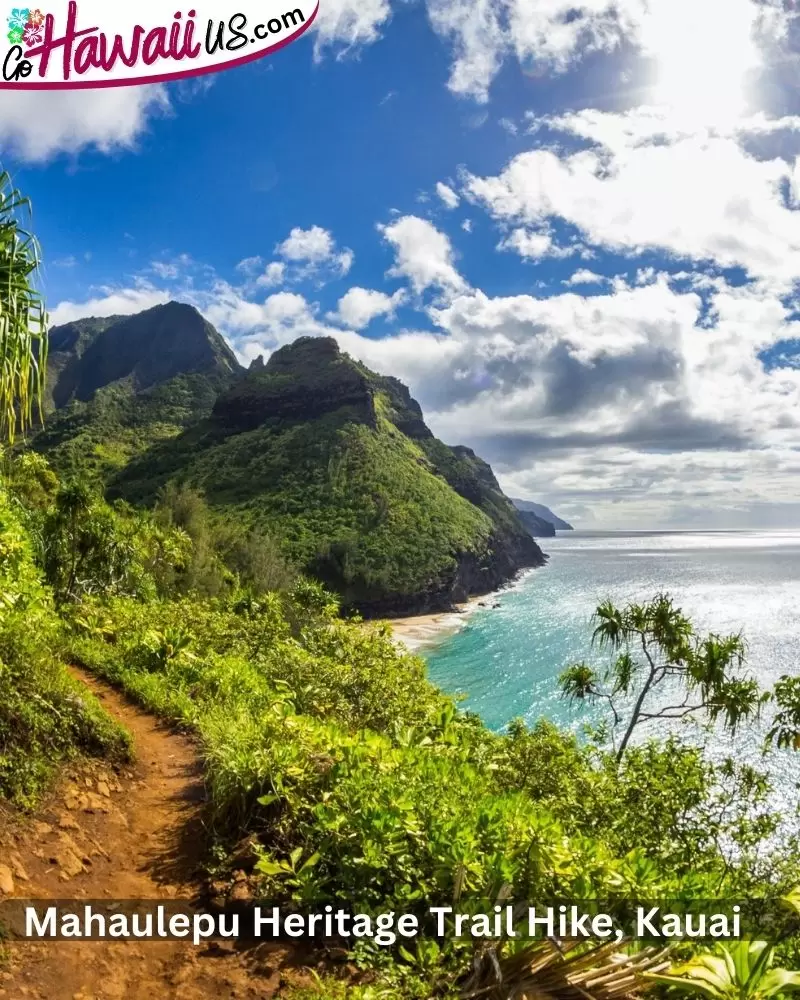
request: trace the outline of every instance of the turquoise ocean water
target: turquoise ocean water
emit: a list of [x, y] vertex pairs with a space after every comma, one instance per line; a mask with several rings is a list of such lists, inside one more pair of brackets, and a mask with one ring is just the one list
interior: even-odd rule
[[[522, 716], [530, 723], [543, 716], [562, 724], [577, 727], [590, 716], [577, 714], [558, 694], [557, 679], [565, 664], [594, 657], [590, 648], [591, 616], [596, 605], [608, 596], [618, 602], [649, 599], [660, 591], [668, 591], [702, 628], [724, 633], [742, 630], [748, 643], [748, 666], [767, 687], [782, 675], [800, 672], [800, 531], [779, 532], [564, 533], [541, 544], [551, 557], [548, 567], [533, 572], [497, 598], [502, 607], [482, 609], [469, 616], [461, 630], [421, 653], [428, 659], [431, 679], [448, 692], [466, 694], [464, 706], [478, 713], [490, 727], [501, 729], [511, 718]], [[752, 726], [732, 739], [712, 733], [709, 746], [715, 756], [730, 753], [760, 763], [763, 730]], [[778, 778], [800, 782], [800, 755], [781, 753], [764, 766]]]

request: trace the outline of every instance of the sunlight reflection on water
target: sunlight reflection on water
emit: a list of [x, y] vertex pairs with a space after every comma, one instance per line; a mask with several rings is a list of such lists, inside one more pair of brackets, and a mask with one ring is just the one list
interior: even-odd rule
[[[493, 728], [502, 728], [512, 718], [522, 716], [530, 723], [543, 716], [576, 729], [597, 714], [578, 714], [560, 696], [556, 681], [564, 666], [578, 660], [596, 660], [598, 654], [590, 649], [591, 617], [597, 604], [608, 596], [617, 602], [648, 599], [663, 591], [668, 592], [702, 629], [722, 633], [742, 631], [748, 644], [748, 667], [764, 686], [772, 686], [782, 675], [798, 673], [800, 656], [800, 532], [566, 533], [542, 544], [551, 556], [550, 563], [501, 596], [501, 608], [475, 612], [462, 630], [427, 652], [432, 680], [449, 692], [466, 694], [464, 706], [478, 713]], [[780, 787], [780, 801], [784, 808], [796, 802], [800, 770], [800, 757], [785, 751], [762, 757], [764, 726], [750, 726], [732, 739], [719, 733], [709, 735], [709, 751], [716, 757], [732, 753], [770, 771]]]

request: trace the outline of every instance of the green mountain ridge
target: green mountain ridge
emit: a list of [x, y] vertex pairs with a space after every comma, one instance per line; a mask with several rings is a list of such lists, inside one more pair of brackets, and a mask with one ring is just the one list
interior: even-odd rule
[[155, 442], [173, 437], [210, 413], [218, 396], [244, 372], [223, 337], [191, 306], [173, 302], [130, 317], [87, 318], [51, 329], [45, 407], [48, 415], [43, 429], [34, 440], [34, 448], [45, 453], [63, 475], [89, 471], [104, 481]]
[[[82, 321], [54, 331], [52, 403], [61, 406], [34, 443], [61, 472], [90, 468], [107, 484], [110, 497], [151, 506], [164, 486], [172, 481], [202, 490], [215, 516], [245, 528], [256, 528], [278, 539], [288, 558], [341, 594], [345, 604], [371, 614], [409, 613], [440, 609], [503, 586], [521, 570], [547, 561], [489, 467], [468, 448], [445, 446], [426, 426], [421, 408], [401, 381], [371, 371], [341, 351], [333, 338], [302, 338], [244, 372], [218, 333], [191, 307], [172, 304], [126, 319]], [[165, 357], [155, 356], [164, 337]]]

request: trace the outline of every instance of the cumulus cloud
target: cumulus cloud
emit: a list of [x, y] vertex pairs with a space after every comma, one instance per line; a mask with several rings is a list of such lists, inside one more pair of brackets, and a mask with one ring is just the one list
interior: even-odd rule
[[449, 238], [428, 221], [415, 216], [404, 216], [389, 225], [378, 227], [385, 240], [395, 251], [396, 262], [389, 276], [408, 279], [416, 293], [421, 293], [430, 288], [435, 288], [448, 295], [462, 291], [468, 286], [455, 267], [453, 248]]
[[[752, 274], [790, 281], [800, 270], [800, 226], [783, 193], [795, 177], [784, 160], [751, 156], [742, 141], [747, 129], [740, 127], [736, 134], [724, 134], [708, 129], [677, 131], [669, 116], [646, 110], [620, 114], [586, 111], [549, 120], [548, 127], [583, 144], [568, 150], [561, 144], [543, 145], [516, 156], [498, 176], [466, 177], [466, 192], [498, 221], [518, 227], [505, 243], [533, 257], [546, 245], [540, 234], [549, 221], [557, 218], [577, 227], [592, 246], [634, 254], [646, 249], [658, 249], [682, 257], [714, 261], [723, 266], [742, 266]], [[532, 244], [525, 226], [537, 229]]]
[[581, 285], [594, 285], [607, 283], [609, 279], [588, 269], [579, 269], [561, 283], [571, 287]]
[[278, 245], [275, 252], [290, 264], [297, 265], [303, 269], [304, 275], [326, 268], [331, 270], [344, 277], [350, 270], [354, 261], [354, 255], [350, 249], [338, 250], [333, 234], [319, 226], [315, 225], [306, 230], [299, 227], [293, 229], [287, 239]]
[[513, 230], [498, 244], [498, 250], [507, 250], [515, 252], [524, 259], [528, 260], [539, 261], [547, 257], [558, 258], [568, 257], [580, 251], [580, 246], [559, 246], [556, 242], [550, 227], [546, 225], [540, 225], [534, 229], [528, 229], [520, 227]]
[[258, 285], [266, 287], [276, 287], [282, 285], [286, 279], [286, 265], [282, 262], [274, 261], [267, 265], [263, 273], [256, 279]]
[[0, 92], [0, 150], [30, 162], [43, 162], [60, 153], [75, 153], [90, 146], [104, 153], [134, 148], [152, 117], [168, 113], [170, 107], [166, 89], [158, 84], [141, 87], [124, 87], [82, 91], [35, 91], [7, 90]]
[[369, 325], [372, 321], [380, 316], [392, 317], [397, 307], [405, 301], [405, 292], [401, 290], [391, 295], [376, 290], [354, 287], [347, 292], [339, 301], [337, 311], [329, 314], [329, 319], [359, 331]]

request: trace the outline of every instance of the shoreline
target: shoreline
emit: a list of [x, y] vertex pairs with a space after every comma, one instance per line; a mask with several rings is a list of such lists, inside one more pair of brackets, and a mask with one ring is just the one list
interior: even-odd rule
[[385, 620], [392, 630], [393, 641], [404, 646], [408, 651], [414, 653], [434, 645], [448, 636], [456, 633], [466, 626], [470, 614], [477, 609], [477, 605], [473, 606], [465, 605], [451, 611], [437, 612], [403, 618]]
[[463, 604], [451, 610], [384, 620], [392, 629], [394, 641], [404, 646], [409, 652], [414, 653], [430, 648], [466, 627], [472, 615], [479, 611], [498, 610], [502, 597], [515, 589], [530, 575], [536, 572], [538, 568], [532, 568], [522, 572], [515, 580], [499, 590], [483, 595], [471, 598]]

